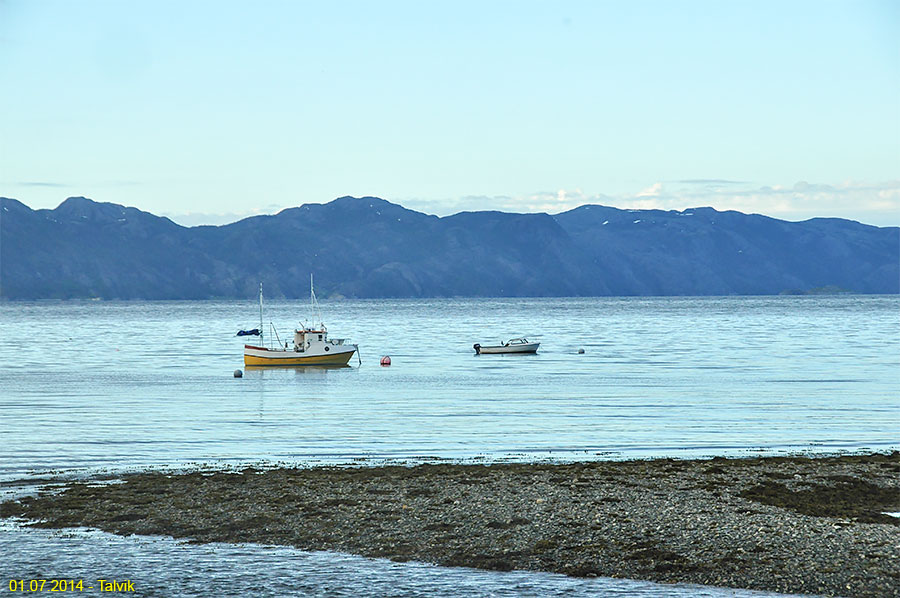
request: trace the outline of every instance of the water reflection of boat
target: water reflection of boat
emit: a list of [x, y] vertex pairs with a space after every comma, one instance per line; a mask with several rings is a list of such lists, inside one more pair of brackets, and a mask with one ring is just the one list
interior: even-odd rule
[[539, 342], [530, 342], [524, 338], [515, 338], [499, 345], [487, 346], [483, 346], [477, 343], [473, 347], [477, 354], [508, 354], [515, 353], [532, 354], [536, 353], [540, 344]]
[[[300, 376], [319, 375], [325, 375], [330, 371], [350, 370], [353, 367], [348, 364], [327, 364], [323, 365], [317, 364], [304, 364], [304, 367], [298, 367], [292, 368], [292, 372], [296, 375]], [[268, 366], [259, 366], [247, 365], [244, 370], [247, 372], [258, 371], [256, 372], [274, 371]]]
[[311, 290], [310, 294], [311, 322], [317, 321], [321, 322], [316, 326], [303, 326], [294, 331], [292, 342], [284, 341], [283, 345], [273, 326], [271, 336], [275, 337], [277, 345], [267, 347], [263, 338], [262, 311], [262, 285], [260, 285], [260, 323], [259, 334], [262, 346], [244, 344], [244, 366], [345, 366], [358, 349], [357, 345], [346, 343], [345, 339], [329, 339], [327, 329], [321, 319], [311, 277], [310, 276]]

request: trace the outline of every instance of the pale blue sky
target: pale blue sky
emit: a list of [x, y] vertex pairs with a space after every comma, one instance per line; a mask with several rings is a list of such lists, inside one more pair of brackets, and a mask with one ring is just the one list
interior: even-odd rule
[[676, 209], [707, 205], [792, 219], [835, 215], [881, 225], [900, 225], [900, 2], [696, 2], [690, 1], [544, 2], [97, 2], [0, 0], [0, 193], [35, 207], [54, 207], [70, 194], [130, 205], [187, 223], [219, 222], [344, 195], [376, 195], [428, 213], [447, 214], [464, 209], [559, 212], [583, 203]]

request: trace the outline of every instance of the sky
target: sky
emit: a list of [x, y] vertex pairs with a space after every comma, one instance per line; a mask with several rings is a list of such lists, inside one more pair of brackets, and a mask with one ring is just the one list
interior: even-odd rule
[[216, 2], [0, 0], [0, 195], [16, 198], [33, 208], [53, 208], [71, 195], [137, 207], [186, 225], [219, 224], [307, 203], [323, 203], [341, 196], [377, 196], [422, 212], [446, 215], [469, 209], [556, 213], [588, 203], [627, 208], [683, 209], [708, 206], [793, 220], [838, 216], [881, 226], [900, 226], [900, 2], [890, 1], [541, 1]]

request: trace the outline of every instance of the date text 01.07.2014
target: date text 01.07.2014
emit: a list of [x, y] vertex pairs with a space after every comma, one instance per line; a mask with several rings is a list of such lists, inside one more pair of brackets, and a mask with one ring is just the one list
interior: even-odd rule
[[[94, 589], [94, 585], [85, 585], [84, 581], [80, 579], [9, 579], [9, 591], [15, 593], [47, 592], [81, 592]], [[134, 592], [135, 588], [131, 580], [119, 581], [115, 579], [96, 579], [100, 592]]]

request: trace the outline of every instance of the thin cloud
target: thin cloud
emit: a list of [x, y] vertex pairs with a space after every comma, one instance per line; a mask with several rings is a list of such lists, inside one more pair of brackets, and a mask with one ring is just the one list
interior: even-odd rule
[[788, 185], [752, 186], [734, 181], [732, 185], [668, 185], [658, 182], [635, 193], [612, 195], [583, 193], [580, 189], [570, 190], [545, 191], [519, 196], [468, 196], [451, 202], [419, 200], [399, 202], [413, 210], [425, 205], [442, 215], [465, 210], [500, 210], [510, 212], [540, 212], [556, 214], [588, 204], [596, 204], [623, 209], [681, 211], [702, 206], [710, 206], [720, 211], [733, 210], [745, 213], [761, 214], [780, 219], [797, 221], [820, 217], [838, 217], [880, 226], [900, 226], [900, 180], [877, 183], [865, 183], [849, 181], [838, 184], [826, 184], [801, 181]]
[[63, 188], [72, 187], [72, 185], [65, 183], [54, 182], [44, 181], [21, 181], [19, 182], [13, 183], [18, 186], [29, 187], [40, 187], [59, 188]]
[[699, 185], [739, 185], [748, 184], [748, 181], [739, 181], [723, 179], [684, 179], [675, 181], [674, 182], [682, 184]]
[[649, 187], [637, 193], [636, 197], [659, 197], [662, 193], [662, 183], [658, 182]]
[[738, 188], [697, 187], [662, 189], [656, 195], [650, 195], [644, 191], [631, 196], [619, 196], [614, 206], [633, 209], [649, 209], [682, 210], [699, 206], [711, 206], [719, 210], [732, 210], [748, 213], [756, 213], [787, 220], [804, 220], [817, 217], [839, 217], [882, 226], [895, 226], [900, 224], [900, 181], [895, 180], [874, 184], [849, 181], [835, 185], [800, 181], [792, 185], [780, 185]]
[[263, 215], [273, 215], [285, 209], [285, 206], [277, 204], [271, 204], [247, 212], [239, 213], [228, 212], [224, 213], [190, 212], [182, 213], [175, 213], [167, 212], [160, 214], [178, 224], [187, 227], [210, 225], [217, 226], [229, 224], [251, 217]]
[[[702, 206], [710, 206], [720, 211], [731, 210], [765, 215], [786, 220], [804, 220], [817, 217], [838, 217], [881, 226], [900, 226], [900, 179], [878, 183], [848, 182], [828, 184], [799, 181], [793, 184], [756, 186], [735, 181], [728, 185], [710, 184], [706, 185], [657, 182], [637, 192], [613, 195], [585, 193], [582, 189], [560, 189], [553, 191], [541, 191], [525, 195], [470, 195], [452, 198], [386, 197], [391, 201], [410, 209], [429, 214], [446, 216], [465, 211], [497, 210], [506, 212], [558, 214], [584, 205], [595, 204], [625, 209], [681, 211]], [[285, 206], [271, 205], [245, 213], [198, 213], [164, 214], [177, 223], [187, 226], [228, 224], [252, 216], [277, 213]]]
[[586, 204], [595, 204], [614, 205], [616, 199], [610, 196], [599, 194], [588, 195], [580, 189], [569, 190], [561, 189], [556, 191], [543, 191], [523, 196], [503, 197], [502, 201], [494, 203], [488, 203], [489, 197], [481, 197], [482, 205], [479, 209], [489, 209], [520, 213], [547, 213], [554, 214], [570, 210]]
[[386, 198], [390, 201], [398, 203], [406, 208], [428, 214], [440, 216], [446, 216], [468, 211], [500, 210], [507, 211], [524, 211], [521, 206], [516, 207], [516, 198], [504, 195], [469, 195], [455, 198], [441, 198], [431, 199], [416, 197], [394, 198]]

